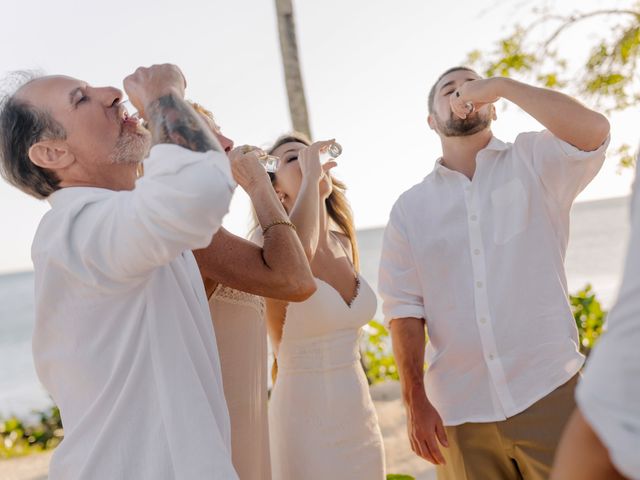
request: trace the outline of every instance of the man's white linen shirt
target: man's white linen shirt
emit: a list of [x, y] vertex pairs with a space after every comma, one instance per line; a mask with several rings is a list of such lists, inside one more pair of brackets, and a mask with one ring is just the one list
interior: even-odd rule
[[191, 250], [207, 246], [226, 213], [235, 186], [226, 154], [214, 152], [198, 153], [173, 145], [156, 145], [144, 163], [145, 174], [130, 192], [88, 187], [66, 187], [50, 195], [51, 210], [42, 218], [33, 243], [32, 255], [35, 271], [36, 322], [33, 339], [34, 361], [39, 378], [60, 409], [66, 436], [52, 457], [49, 475], [50, 480], [102, 479], [237, 479], [231, 462], [229, 417], [223, 391], [217, 347], [203, 284]]
[[432, 173], [401, 196], [394, 206], [385, 232], [379, 276], [379, 286], [386, 321], [408, 317], [425, 318], [429, 339], [426, 354], [428, 369], [424, 378], [427, 395], [440, 414], [445, 425], [503, 420], [521, 412], [575, 375], [585, 360], [579, 352], [577, 329], [569, 306], [564, 261], [569, 235], [569, 215], [573, 200], [598, 172], [603, 162], [608, 139], [597, 151], [583, 152], [553, 136], [549, 131], [520, 134], [513, 144], [506, 144], [494, 137], [477, 155], [475, 173], [471, 181], [461, 173], [448, 169], [438, 160]]

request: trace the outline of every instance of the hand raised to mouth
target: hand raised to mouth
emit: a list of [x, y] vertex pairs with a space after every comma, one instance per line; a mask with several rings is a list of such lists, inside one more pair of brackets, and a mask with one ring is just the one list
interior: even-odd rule
[[162, 64], [149, 67], [140, 67], [131, 75], [125, 78], [124, 86], [131, 103], [148, 123], [148, 128], [152, 135], [152, 144], [169, 143], [176, 144], [188, 149], [202, 152], [213, 150], [224, 153], [222, 146], [201, 117], [184, 99], [184, 93], [186, 86], [185, 77], [177, 66], [170, 64]]
[[474, 113], [487, 104], [496, 102], [500, 97], [496, 94], [495, 89], [496, 85], [494, 79], [480, 79], [476, 80], [468, 81], [458, 87], [454, 94], [450, 96], [451, 109], [456, 116], [466, 120], [467, 116]]

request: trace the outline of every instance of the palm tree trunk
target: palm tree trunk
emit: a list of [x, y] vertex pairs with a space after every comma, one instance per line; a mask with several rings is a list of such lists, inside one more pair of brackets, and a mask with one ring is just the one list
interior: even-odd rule
[[291, 119], [294, 130], [304, 133], [311, 139], [311, 134], [306, 101], [300, 68], [295, 30], [295, 26], [292, 0], [275, 0], [276, 6], [280, 43]]

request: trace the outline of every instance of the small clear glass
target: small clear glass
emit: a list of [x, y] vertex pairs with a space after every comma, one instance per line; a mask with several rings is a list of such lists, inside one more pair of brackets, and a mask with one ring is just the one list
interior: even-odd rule
[[141, 120], [140, 114], [139, 113], [133, 106], [130, 100], [127, 98], [128, 99], [121, 100], [120, 105], [122, 105], [127, 112], [129, 118], [132, 118], [137, 120]]
[[258, 159], [262, 165], [269, 174], [274, 174], [277, 170], [279, 159], [278, 157], [271, 155], [264, 155]]
[[335, 142], [329, 146], [325, 151], [320, 151], [320, 160], [321, 164], [325, 164], [331, 160], [335, 160], [339, 156], [340, 156], [342, 152], [342, 148], [340, 144]]

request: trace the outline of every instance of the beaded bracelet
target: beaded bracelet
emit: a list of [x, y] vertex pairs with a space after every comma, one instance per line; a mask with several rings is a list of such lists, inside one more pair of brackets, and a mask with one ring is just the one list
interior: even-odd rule
[[283, 225], [288, 226], [296, 230], [296, 226], [292, 223], [290, 221], [284, 220], [276, 220], [271, 223], [262, 229], [263, 237], [271, 227], [278, 225]]

